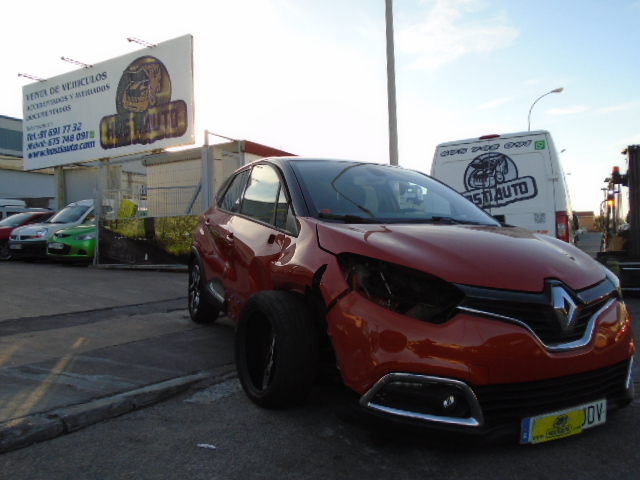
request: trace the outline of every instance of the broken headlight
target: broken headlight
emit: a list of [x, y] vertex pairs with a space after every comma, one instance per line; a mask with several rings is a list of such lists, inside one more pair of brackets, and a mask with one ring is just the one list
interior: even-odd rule
[[464, 295], [460, 290], [451, 284], [441, 279], [423, 272], [399, 265], [355, 254], [340, 254], [338, 258], [346, 280], [352, 290], [371, 301], [392, 311], [413, 318], [434, 323], [443, 323], [449, 319], [451, 313], [461, 301]]

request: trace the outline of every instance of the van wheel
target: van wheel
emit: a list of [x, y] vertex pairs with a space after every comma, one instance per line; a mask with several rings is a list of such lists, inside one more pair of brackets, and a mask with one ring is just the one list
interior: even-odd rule
[[205, 299], [203, 295], [204, 282], [201, 268], [197, 261], [193, 261], [189, 265], [188, 305], [189, 313], [192, 320], [196, 323], [204, 324], [208, 323], [212, 323], [216, 321], [219, 315], [219, 311], [210, 305]]
[[268, 408], [282, 408], [300, 403], [308, 397], [315, 383], [318, 362], [317, 355], [317, 343], [311, 314], [300, 298], [293, 293], [281, 291], [262, 291], [250, 298], [243, 307], [237, 327], [235, 343], [235, 352], [238, 375], [243, 388], [249, 399], [258, 405]]

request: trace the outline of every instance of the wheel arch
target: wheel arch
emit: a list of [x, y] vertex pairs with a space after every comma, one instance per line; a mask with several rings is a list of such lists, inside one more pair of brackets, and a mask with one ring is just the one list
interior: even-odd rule
[[[216, 279], [212, 280], [214, 284], [213, 288], [217, 291], [215, 295], [208, 286], [210, 282], [204, 277], [205, 288], [203, 288], [203, 296], [205, 301], [225, 316], [227, 313], [227, 302], [224, 293], [224, 286], [221, 280]], [[192, 245], [188, 258], [188, 265], [191, 265], [196, 262], [204, 276], [206, 274], [205, 263], [202, 258], [200, 253], [196, 247]]]

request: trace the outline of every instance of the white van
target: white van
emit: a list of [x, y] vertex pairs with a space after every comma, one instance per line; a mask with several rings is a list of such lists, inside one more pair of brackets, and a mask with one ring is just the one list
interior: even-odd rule
[[567, 186], [557, 152], [549, 131], [539, 131], [492, 135], [443, 143], [437, 146], [431, 169], [431, 176], [447, 184], [500, 221], [505, 223], [530, 229], [539, 233], [551, 235], [573, 244], [575, 226]]
[[25, 201], [21, 200], [0, 198], [0, 220], [3, 220], [8, 217], [15, 214], [20, 213], [36, 211], [44, 211], [48, 209], [38, 209], [28, 208]]
[[14, 199], [10, 199], [0, 198], [0, 207], [7, 207], [11, 206], [12, 207], [26, 207], [26, 202], [22, 200]]

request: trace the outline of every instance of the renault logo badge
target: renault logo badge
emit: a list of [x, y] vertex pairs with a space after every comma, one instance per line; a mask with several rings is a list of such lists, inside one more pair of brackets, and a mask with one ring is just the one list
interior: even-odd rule
[[555, 286], [552, 288], [553, 302], [553, 306], [556, 312], [556, 315], [563, 331], [566, 331], [571, 328], [576, 315], [577, 306], [574, 300], [564, 288], [560, 286]]

